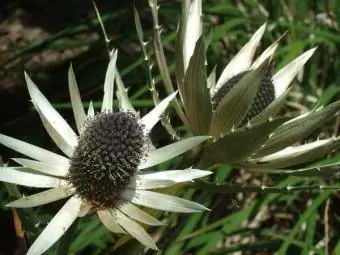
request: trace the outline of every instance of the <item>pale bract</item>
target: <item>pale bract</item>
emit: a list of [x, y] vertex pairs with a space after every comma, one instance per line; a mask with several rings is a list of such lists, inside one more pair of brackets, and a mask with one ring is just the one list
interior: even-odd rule
[[[267, 23], [263, 24], [250, 38], [247, 42], [222, 70], [220, 75], [216, 74], [216, 67], [208, 76], [206, 55], [207, 49], [203, 28], [202, 0], [183, 0], [182, 5], [182, 14], [177, 31], [175, 55], [177, 83], [187, 121], [186, 127], [195, 135], [210, 135], [215, 139], [204, 144], [203, 159], [210, 163], [216, 163], [235, 164], [247, 168], [252, 168], [257, 164], [261, 164], [265, 167], [289, 167], [322, 157], [339, 146], [338, 137], [320, 142], [300, 145], [302, 141], [325, 121], [334, 116], [340, 109], [339, 102], [334, 103], [319, 110], [319, 114], [314, 110], [292, 120], [288, 118], [282, 119], [276, 117], [285, 102], [291, 88], [291, 83], [315, 52], [316, 47], [306, 50], [279, 70], [268, 71], [276, 50], [282, 37], [268, 47], [256, 57], [256, 52], [266, 31]], [[252, 114], [258, 95], [263, 96], [265, 89], [261, 88], [265, 80], [272, 88], [272, 97], [256, 114]], [[223, 94], [218, 94], [223, 90], [228, 91]], [[304, 126], [309, 126], [303, 132]], [[280, 134], [281, 129], [285, 136]], [[230, 86], [225, 90], [225, 85]], [[297, 121], [300, 117], [302, 121]], [[294, 155], [294, 159], [290, 156]]]
[[[57, 112], [25, 72], [25, 76], [31, 100], [51, 138], [65, 155], [61, 155], [8, 136], [0, 134], [0, 143], [28, 157], [12, 159], [21, 167], [11, 167], [5, 166], [0, 168], [0, 181], [31, 187], [48, 188], [47, 190], [9, 203], [8, 206], [20, 208], [33, 207], [70, 197], [31, 246], [27, 254], [42, 254], [54, 244], [68, 229], [77, 217], [81, 217], [90, 212], [96, 212], [105, 227], [116, 233], [129, 234], [149, 248], [157, 250], [157, 245], [138, 222], [153, 226], [165, 225], [165, 224], [137, 207], [140, 205], [161, 210], [186, 213], [197, 212], [208, 209], [200, 204], [173, 196], [160, 193], [151, 190], [189, 181], [209, 175], [212, 172], [195, 169], [171, 170], [156, 172], [144, 172], [143, 169], [159, 164], [196, 147], [209, 138], [209, 136], [198, 136], [185, 139], [158, 149], [149, 146], [134, 176], [126, 187], [121, 193], [122, 200], [110, 207], [98, 208], [82, 197], [77, 190], [69, 180], [70, 161], [84, 131], [85, 123], [90, 123], [96, 116], [92, 103], [86, 113], [83, 106], [72, 67], [68, 72], [69, 90], [77, 131], [73, 131], [62, 116]], [[114, 82], [116, 81], [118, 87], [116, 91], [120, 107], [119, 112], [127, 112], [139, 121], [135, 124], [141, 126], [146, 137], [157, 122], [175, 96], [176, 92], [166, 98], [144, 117], [140, 118], [130, 102], [123, 84], [116, 67], [117, 51], [113, 51], [108, 67], [104, 84], [104, 94], [101, 111], [103, 115], [113, 111]]]

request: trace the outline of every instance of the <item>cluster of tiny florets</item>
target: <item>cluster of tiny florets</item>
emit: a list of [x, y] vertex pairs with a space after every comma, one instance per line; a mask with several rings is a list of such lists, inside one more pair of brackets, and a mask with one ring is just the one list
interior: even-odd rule
[[[272, 79], [270, 75], [264, 75], [260, 83], [260, 85], [256, 95], [248, 112], [244, 119], [243, 123], [251, 119], [263, 111], [270, 103], [274, 101], [275, 97], [274, 85], [273, 84]], [[232, 77], [224, 84], [221, 87], [214, 95], [212, 98], [212, 102], [213, 110], [215, 110], [222, 99], [230, 90], [232, 88], [250, 71], [246, 71], [236, 75]]]
[[70, 161], [69, 176], [70, 181], [76, 189], [78, 195], [96, 207], [105, 208], [113, 208], [121, 198], [121, 194], [128, 186], [134, 177], [147, 148], [147, 140], [143, 132], [143, 128], [137, 121], [136, 117], [130, 112], [119, 112], [100, 113], [86, 123]]

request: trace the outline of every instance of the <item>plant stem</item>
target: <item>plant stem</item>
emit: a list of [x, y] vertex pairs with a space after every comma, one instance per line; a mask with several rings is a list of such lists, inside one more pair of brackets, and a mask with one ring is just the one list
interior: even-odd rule
[[340, 186], [326, 186], [322, 185], [302, 186], [296, 186], [274, 187], [270, 187], [262, 185], [263, 186], [253, 186], [231, 185], [227, 184], [219, 185], [202, 181], [197, 181], [194, 183], [190, 183], [186, 185], [189, 187], [215, 193], [221, 193], [225, 194], [234, 193], [250, 193], [254, 192], [261, 193], [285, 193], [297, 191], [316, 190], [336, 190], [340, 189]]

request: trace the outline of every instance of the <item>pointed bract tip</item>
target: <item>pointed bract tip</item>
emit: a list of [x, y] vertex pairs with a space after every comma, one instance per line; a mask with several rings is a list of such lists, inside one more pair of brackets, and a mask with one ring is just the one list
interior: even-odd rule
[[30, 78], [26, 71], [24, 71], [24, 75], [27, 83], [28, 78], [29, 80]]
[[116, 57], [118, 53], [118, 49], [115, 48], [111, 50], [109, 54], [110, 55], [110, 59], [111, 59], [115, 56]]
[[304, 53], [303, 54], [308, 60], [314, 53], [318, 47], [318, 46], [315, 47], [310, 49]]
[[255, 34], [259, 34], [260, 35], [261, 33], [261, 37], [262, 35], [265, 31], [267, 24], [267, 22], [265, 22], [255, 33]]
[[172, 93], [169, 97], [169, 102], [173, 101], [176, 97], [178, 93], [178, 90], [176, 90], [176, 91]]
[[210, 212], [211, 210], [212, 212], [212, 210], [204, 206], [203, 205], [204, 209], [205, 210]]
[[264, 22], [260, 28], [263, 29], [265, 29], [267, 25], [267, 22]]
[[29, 87], [29, 92], [32, 87], [34, 88], [36, 86], [30, 77], [26, 72], [25, 70], [24, 73], [25, 79], [28, 89]]
[[314, 46], [316, 47], [309, 49], [314, 52], [318, 47], [319, 46]]

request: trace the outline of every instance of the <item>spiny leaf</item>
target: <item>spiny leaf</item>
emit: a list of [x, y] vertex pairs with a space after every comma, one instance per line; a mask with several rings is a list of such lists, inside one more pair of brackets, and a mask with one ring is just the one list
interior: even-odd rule
[[314, 176], [329, 176], [337, 172], [338, 172], [339, 167], [340, 163], [339, 162], [331, 164], [317, 165], [309, 167], [297, 169], [272, 168], [266, 168], [260, 164], [256, 164], [244, 163], [238, 164], [238, 167], [243, 168], [249, 171], [265, 173], [274, 174], [286, 174], [298, 176], [305, 176], [309, 177]]
[[[263, 168], [279, 168], [290, 167], [299, 164], [304, 163], [318, 159], [322, 157], [326, 154], [339, 147], [340, 145], [340, 141], [339, 137], [337, 138], [332, 138], [318, 141], [314, 142], [316, 146], [313, 146], [313, 143], [299, 146], [287, 148], [281, 153], [279, 152], [275, 154], [269, 155], [267, 157], [251, 160], [249, 160], [254, 162], [258, 161]], [[288, 150], [291, 148], [291, 152]], [[268, 158], [268, 160], [265, 159]]]
[[[159, 24], [158, 15], [158, 11], [157, 0], [149, 0], [149, 5], [151, 9], [153, 20], [153, 46], [157, 64], [163, 81], [164, 87], [168, 95], [173, 93], [175, 91], [171, 80], [170, 73], [165, 56], [162, 43], [161, 36], [160, 37], [161, 32], [161, 28]], [[184, 124], [187, 125], [187, 120], [182, 108], [177, 99], [174, 99], [174, 108], [176, 112]]]
[[212, 183], [199, 180], [192, 183], [188, 184], [189, 187], [194, 187], [194, 188], [214, 193], [228, 194], [243, 193], [251, 193], [255, 192], [268, 194], [269, 193], [287, 193], [302, 190], [320, 190], [318, 191], [325, 190], [340, 189], [340, 186], [325, 186], [321, 185], [303, 186], [293, 186], [289, 185], [280, 187], [280, 186], [273, 187], [261, 185], [262, 186], [253, 186], [235, 185], [225, 184], [217, 185]]
[[211, 122], [212, 108], [210, 94], [209, 90], [207, 86], [207, 81], [205, 63], [205, 46], [203, 34], [198, 40], [193, 54], [190, 60], [189, 65], [186, 72], [183, 86], [181, 89], [185, 107], [186, 113], [192, 129], [195, 135], [199, 135], [208, 134]]
[[300, 116], [284, 124], [276, 130], [273, 133], [271, 137], [265, 144], [261, 149], [256, 152], [256, 157], [260, 157], [271, 154], [278, 151], [283, 149], [306, 137], [316, 129], [340, 110], [340, 100], [327, 106], [322, 109], [319, 109], [310, 113], [305, 116]]
[[[176, 36], [175, 49], [176, 74], [177, 84], [180, 89], [183, 86], [185, 74], [184, 59], [184, 54], [183, 49], [185, 32], [187, 25], [187, 16], [189, 11], [190, 5], [190, 1], [184, 0], [186, 1], [182, 1], [181, 13], [181, 17], [178, 24]], [[183, 100], [182, 95], [180, 90], [180, 94], [183, 102]]]
[[287, 118], [280, 118], [272, 121], [268, 121], [248, 128], [243, 128], [236, 131], [228, 134], [209, 146], [205, 150], [204, 157], [214, 163], [219, 163], [232, 164], [237, 162], [245, 158], [250, 155], [253, 151], [259, 147], [269, 138], [269, 134], [279, 126], [287, 120]]

